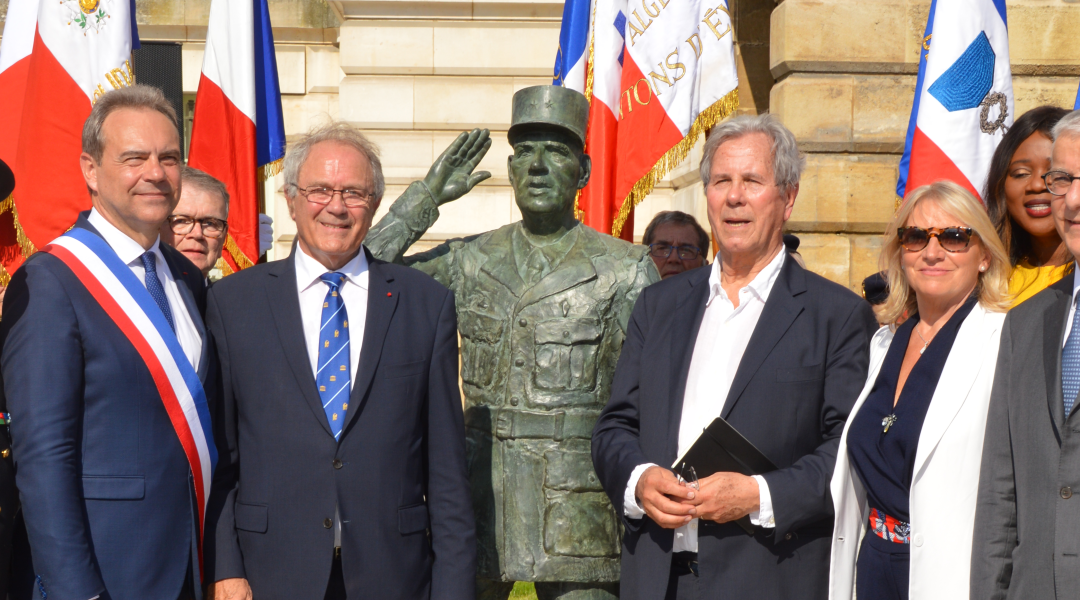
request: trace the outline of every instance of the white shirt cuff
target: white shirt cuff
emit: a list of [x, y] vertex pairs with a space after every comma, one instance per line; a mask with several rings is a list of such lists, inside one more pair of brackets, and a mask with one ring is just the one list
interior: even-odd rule
[[647, 463], [635, 467], [629, 478], [627, 487], [624, 494], [624, 515], [630, 519], [640, 519], [645, 516], [645, 512], [639, 501], [636, 497], [636, 487], [645, 470], [656, 465], [652, 463]]
[[752, 525], [767, 528], [775, 528], [775, 523], [770, 492], [766, 481], [760, 474], [751, 476], [757, 481], [759, 489], [759, 510], [748, 514]]

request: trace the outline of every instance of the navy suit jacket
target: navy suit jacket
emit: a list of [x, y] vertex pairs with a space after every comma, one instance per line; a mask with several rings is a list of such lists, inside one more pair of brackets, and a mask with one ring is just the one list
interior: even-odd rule
[[[195, 560], [197, 521], [189, 464], [150, 373], [133, 345], [66, 265], [50, 254], [36, 253], [14, 274], [5, 297], [0, 332], [0, 366], [3, 399], [13, 415], [11, 428], [16, 474], [35, 572], [49, 598], [85, 600], [99, 594], [102, 599], [177, 598]], [[200, 315], [206, 302], [202, 273], [180, 253], [162, 243], [161, 250], [204, 344], [198, 374], [205, 383], [211, 376], [214, 362]], [[98, 234], [82, 214], [75, 226]], [[213, 403], [213, 389], [206, 390], [209, 403]]]
[[348, 597], [411, 600], [428, 598], [474, 600], [475, 556], [474, 520], [466, 471], [463, 414], [458, 385], [458, 351], [453, 293], [420, 271], [375, 260], [369, 255], [368, 307], [362, 347], [340, 441], [333, 438], [320, 400], [305, 343], [296, 280], [294, 257], [249, 268], [217, 282], [209, 292], [207, 322], [220, 354], [222, 383], [220, 457], [207, 524], [207, 581], [246, 576], [256, 599], [321, 598], [328, 584], [333, 557], [335, 505], [339, 507], [342, 526], [341, 560]]
[[[705, 597], [784, 599], [826, 598], [833, 511], [829, 487], [839, 441], [847, 416], [866, 380], [869, 360], [869, 342], [877, 326], [868, 303], [845, 288], [805, 270], [787, 257], [768, 298], [736, 372], [721, 415], [779, 467], [766, 475], [775, 517], [775, 529], [758, 529], [752, 537], [734, 523], [700, 522], [698, 555]], [[709, 291], [710, 268], [700, 268], [657, 283], [643, 291], [634, 309], [612, 387], [612, 396], [595, 426], [592, 443], [594, 464], [603, 486], [626, 526], [622, 557], [622, 600], [663, 598], [668, 583], [674, 534], [646, 517], [635, 521], [624, 517], [624, 494], [633, 468], [649, 462], [668, 467], [675, 462], [686, 382]]]

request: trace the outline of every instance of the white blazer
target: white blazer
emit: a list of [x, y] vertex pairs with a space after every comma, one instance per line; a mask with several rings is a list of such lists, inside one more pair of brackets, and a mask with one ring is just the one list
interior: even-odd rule
[[[961, 325], [927, 411], [919, 439], [910, 496], [910, 599], [915, 600], [951, 600], [968, 598], [971, 549], [984, 435], [1004, 313], [989, 313], [977, 303]], [[855, 598], [856, 559], [863, 535], [867, 534], [869, 513], [865, 490], [849, 458], [847, 450], [848, 429], [872, 388], [893, 338], [893, 332], [885, 326], [872, 337], [869, 376], [844, 428], [830, 486], [835, 512], [835, 521], [831, 553], [829, 600], [851, 600]]]

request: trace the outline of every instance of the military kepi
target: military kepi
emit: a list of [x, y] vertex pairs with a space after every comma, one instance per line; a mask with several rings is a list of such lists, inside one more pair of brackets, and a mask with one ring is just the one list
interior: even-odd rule
[[588, 100], [580, 92], [560, 86], [542, 85], [520, 89], [513, 97], [512, 119], [508, 134], [509, 141], [513, 143], [515, 136], [522, 131], [536, 127], [544, 128], [554, 126], [565, 130], [571, 134], [584, 146], [589, 110]]

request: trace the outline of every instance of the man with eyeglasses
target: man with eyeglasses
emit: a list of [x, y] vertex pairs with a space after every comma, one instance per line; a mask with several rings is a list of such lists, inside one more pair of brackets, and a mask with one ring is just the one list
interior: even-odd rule
[[[205, 278], [209, 278], [212, 270], [216, 268], [224, 247], [228, 232], [229, 194], [224, 183], [201, 170], [185, 166], [181, 171], [182, 188], [180, 201], [161, 229], [161, 238], [163, 242], [177, 249], [199, 268]], [[270, 247], [273, 239], [272, 218], [265, 214], [259, 214], [259, 255], [265, 254]]]
[[[1077, 296], [1080, 289], [1080, 269], [1012, 309], [1005, 319], [986, 429], [975, 521], [971, 574], [971, 599], [1037, 598], [1050, 599], [1075, 598], [1080, 587], [1080, 419], [1075, 408], [1080, 402], [1080, 313], [1077, 309]], [[1080, 259], [1080, 134], [1080, 110], [1065, 115], [1052, 130], [1053, 144], [1050, 169], [1043, 177], [1051, 196], [1051, 211], [1058, 233], [1075, 259]]]
[[643, 238], [643, 244], [649, 247], [649, 252], [662, 279], [702, 266], [707, 262], [705, 258], [710, 248], [709, 235], [691, 215], [680, 211], [663, 211], [656, 214], [646, 228]]
[[[217, 282], [208, 293], [207, 324], [218, 349], [223, 377], [220, 428], [220, 458], [207, 513], [206, 578], [216, 600], [323, 598], [474, 600], [475, 538], [465, 459], [465, 433], [459, 392], [456, 312], [453, 294], [422, 272], [376, 260], [362, 245], [386, 188], [377, 149], [365, 136], [346, 124], [332, 122], [292, 142], [283, 164], [285, 195], [298, 234], [290, 257], [245, 269]], [[458, 144], [439, 161], [421, 187], [439, 197], [464, 195], [479, 179], [469, 177], [484, 145]]]

